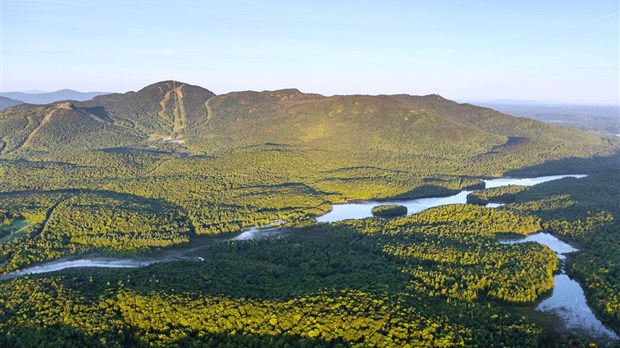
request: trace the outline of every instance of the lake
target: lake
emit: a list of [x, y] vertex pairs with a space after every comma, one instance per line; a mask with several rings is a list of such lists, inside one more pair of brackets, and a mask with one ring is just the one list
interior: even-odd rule
[[[409, 215], [434, 207], [450, 204], [463, 204], [467, 203], [467, 195], [474, 191], [462, 191], [457, 194], [445, 197], [438, 197], [424, 198], [405, 200], [371, 201], [341, 204], [334, 205], [332, 211], [316, 218], [317, 222], [335, 222], [348, 219], [361, 219], [373, 216], [372, 212], [372, 208], [376, 206], [390, 204], [398, 204], [407, 207]], [[511, 185], [531, 186], [542, 183], [569, 177], [576, 178], [582, 178], [587, 175], [575, 174], [577, 175], [562, 175], [546, 176], [531, 178], [502, 178], [483, 180], [486, 188], [492, 188]], [[498, 205], [493, 204], [488, 207], [497, 207]]]

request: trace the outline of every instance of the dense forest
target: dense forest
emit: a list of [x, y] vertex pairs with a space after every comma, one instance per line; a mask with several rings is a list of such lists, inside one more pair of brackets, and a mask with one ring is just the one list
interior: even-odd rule
[[528, 188], [524, 186], [514, 185], [508, 185], [499, 187], [476, 191], [468, 194], [467, 199], [467, 203], [474, 204], [485, 205], [489, 203], [493, 203], [506, 204], [514, 202], [517, 194]]
[[395, 204], [388, 205], [380, 205], [372, 208], [372, 215], [379, 217], [390, 217], [407, 215], [407, 207], [401, 205]]
[[[492, 110], [453, 102], [437, 96], [320, 96], [292, 90], [231, 93], [219, 96], [197, 86], [167, 80], [130, 93], [99, 96], [89, 101], [13, 106], [0, 112], [0, 273], [7, 273], [49, 260], [82, 255], [137, 257], [182, 251], [205, 261], [174, 261], [131, 270], [73, 270], [0, 282], [0, 346], [188, 346], [205, 344], [211, 346], [545, 346], [587, 343], [590, 338], [552, 330], [541, 323], [552, 319], [521, 311], [550, 293], [559, 264], [553, 252], [539, 245], [502, 245], [495, 240], [498, 233], [527, 234], [546, 229], [582, 250], [569, 258], [568, 271], [583, 284], [589, 302], [604, 321], [620, 329], [620, 241], [619, 140], [501, 114]], [[473, 192], [467, 200], [477, 205], [451, 205], [389, 220], [375, 218], [316, 225], [314, 218], [346, 200], [413, 198], [454, 194], [463, 189], [483, 189], [481, 178], [559, 174], [588, 174], [588, 178], [559, 180], [529, 188], [512, 186]], [[220, 236], [283, 221], [287, 232], [277, 239], [230, 242]], [[509, 203], [495, 210], [479, 206], [490, 202]]]
[[[134, 270], [65, 271], [57, 275], [18, 279], [0, 284], [3, 293], [2, 326], [4, 344], [37, 345], [55, 339], [72, 344], [119, 345], [184, 345], [189, 343], [228, 344], [308, 345], [325, 344], [403, 346], [468, 346], [486, 343], [490, 345], [538, 345], [545, 341], [539, 327], [502, 308], [501, 303], [528, 303], [552, 287], [552, 272], [557, 269], [557, 260], [551, 250], [537, 245], [501, 245], [494, 239], [494, 232], [508, 230], [529, 231], [532, 220], [511, 213], [467, 206], [456, 206], [431, 210], [416, 216], [386, 221], [373, 219], [295, 228], [280, 239], [216, 243], [194, 252], [205, 261], [162, 263]], [[487, 217], [493, 224], [478, 224], [477, 217]], [[463, 218], [454, 219], [455, 209], [462, 212]]]

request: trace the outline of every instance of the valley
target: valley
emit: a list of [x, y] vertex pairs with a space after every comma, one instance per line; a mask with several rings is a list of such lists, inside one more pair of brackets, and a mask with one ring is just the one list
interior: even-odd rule
[[[291, 232], [285, 227], [251, 228], [231, 238], [209, 241], [206, 245], [177, 250], [173, 252], [166, 250], [162, 251], [162, 255], [154, 255], [147, 258], [121, 259], [94, 257], [53, 261], [30, 267], [0, 276], [0, 281], [7, 280], [27, 275], [54, 272], [70, 268], [129, 268], [142, 267], [161, 262], [188, 261], [202, 262], [206, 259], [202, 256], [185, 256], [188, 254], [201, 255], [200, 251], [215, 243], [257, 240], [267, 238], [275, 238], [286, 237], [286, 232]], [[562, 265], [561, 272], [554, 276], [554, 286], [551, 296], [540, 303], [535, 309], [545, 312], [557, 313], [566, 322], [562, 325], [563, 330], [575, 329], [583, 331], [586, 336], [594, 338], [603, 342], [612, 342], [620, 340], [618, 335], [607, 327], [596, 318], [586, 303], [583, 291], [578, 283], [567, 276]], [[500, 244], [507, 244], [533, 242], [547, 246], [557, 254], [560, 260], [567, 259], [564, 254], [578, 250], [546, 233], [536, 233], [520, 239], [499, 239]], [[414, 214], [423, 210], [448, 204], [466, 204], [464, 197], [472, 191], [464, 191], [456, 195], [448, 197], [426, 198], [409, 201], [395, 201], [394, 204], [419, 205], [411, 210]], [[586, 175], [559, 175], [534, 178], [515, 179], [511, 178], [502, 178], [484, 181], [486, 189], [497, 188], [519, 185], [531, 186], [549, 181], [562, 179], [567, 177], [582, 178]], [[345, 207], [344, 211], [349, 211], [349, 214], [339, 214], [334, 216], [332, 212], [317, 217], [317, 221], [326, 222], [334, 222], [354, 218], [370, 218], [373, 214], [368, 214], [368, 207], [377, 206], [375, 202], [338, 205], [336, 207]]]

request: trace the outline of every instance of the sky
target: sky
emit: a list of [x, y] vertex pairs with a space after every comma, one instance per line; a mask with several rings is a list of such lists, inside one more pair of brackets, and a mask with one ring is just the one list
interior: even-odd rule
[[507, 1], [457, 0], [311, 1], [255, 1], [233, 0], [222, 1], [152, 0], [1, 0], [1, 91], [57, 90], [67, 88], [83, 91], [123, 92], [138, 89], [159, 81], [171, 79], [202, 86], [218, 94], [243, 90], [273, 90], [287, 88], [326, 95], [343, 94], [437, 94], [458, 101], [526, 100], [594, 104], [620, 104], [619, 77], [620, 14], [618, 0], [513, 0]]

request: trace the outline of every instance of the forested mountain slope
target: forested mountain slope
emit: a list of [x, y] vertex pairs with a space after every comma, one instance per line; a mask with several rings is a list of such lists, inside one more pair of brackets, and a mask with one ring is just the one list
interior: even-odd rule
[[611, 155], [619, 146], [618, 140], [501, 114], [489, 109], [453, 102], [436, 95], [422, 96], [325, 96], [302, 93], [294, 89], [259, 92], [236, 92], [218, 96], [201, 87], [173, 81], [163, 81], [134, 92], [99, 96], [84, 102], [63, 102], [40, 106], [19, 105], [0, 113], [0, 168], [5, 179], [0, 184], [0, 191], [53, 190], [102, 190], [162, 200], [176, 205], [186, 212], [197, 233], [217, 233], [269, 221], [275, 218], [298, 219], [325, 211], [330, 203], [355, 198], [418, 197], [434, 194], [444, 194], [478, 183], [477, 176], [498, 176], [508, 171], [553, 160]]
[[[488, 109], [449, 101], [437, 95], [419, 97], [403, 95], [387, 96], [343, 96], [325, 97], [313, 94], [304, 94], [294, 89], [262, 92], [235, 92], [218, 96], [203, 88], [173, 81], [167, 81], [150, 85], [137, 92], [104, 95], [85, 102], [65, 102], [41, 106], [24, 105], [2, 115], [2, 140], [8, 144], [2, 155], [29, 148], [20, 143], [22, 137], [38, 138], [36, 143], [45, 144], [62, 142], [64, 136], [87, 137], [95, 121], [107, 133], [101, 138], [108, 138], [114, 133], [116, 143], [136, 145], [147, 139], [169, 138], [183, 141], [192, 152], [213, 154], [237, 148], [260, 145], [288, 145], [312, 149], [347, 151], [360, 155], [413, 156], [466, 159], [476, 156], [500, 156], [505, 152], [533, 155], [533, 161], [570, 155], [591, 155], [605, 149], [606, 141], [595, 135], [555, 127], [531, 120], [507, 116]], [[103, 144], [87, 142], [74, 146], [73, 150], [102, 148]], [[40, 132], [43, 127], [53, 129], [49, 132]]]

